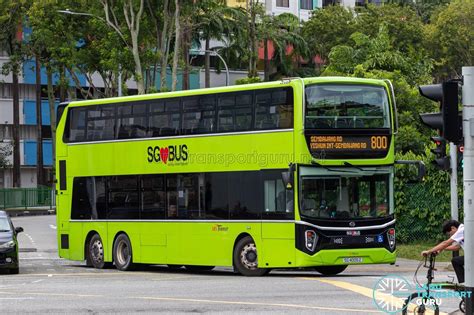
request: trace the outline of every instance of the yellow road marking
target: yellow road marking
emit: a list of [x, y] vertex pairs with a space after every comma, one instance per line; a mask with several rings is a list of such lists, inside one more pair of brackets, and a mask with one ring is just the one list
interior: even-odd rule
[[[300, 278], [306, 280], [319, 281], [325, 283], [347, 290], [363, 295], [373, 300], [373, 293], [374, 293], [373, 289], [368, 288], [358, 285], [347, 282], [340, 281], [334, 280], [323, 279], [307, 278]], [[402, 309], [405, 299], [396, 297], [392, 295], [386, 293], [378, 292], [377, 294], [377, 298], [385, 302], [390, 304], [395, 303], [396, 307]], [[416, 307], [414, 304], [409, 304], [408, 308], [410, 312], [414, 311]], [[427, 309], [425, 314], [434, 314], [434, 312]], [[446, 313], [440, 312], [439, 315], [449, 315]]]

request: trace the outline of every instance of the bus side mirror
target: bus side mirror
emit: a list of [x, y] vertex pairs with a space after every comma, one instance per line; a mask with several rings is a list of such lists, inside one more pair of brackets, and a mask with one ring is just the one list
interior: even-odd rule
[[290, 164], [288, 171], [282, 172], [282, 179], [285, 189], [290, 190], [292, 190], [294, 185], [294, 175], [295, 168], [294, 164]]
[[425, 164], [421, 161], [411, 160], [399, 160], [395, 161], [395, 164], [409, 165], [413, 165], [417, 166], [417, 175], [416, 179], [412, 179], [407, 182], [408, 183], [419, 183], [423, 181], [425, 176], [426, 172]]

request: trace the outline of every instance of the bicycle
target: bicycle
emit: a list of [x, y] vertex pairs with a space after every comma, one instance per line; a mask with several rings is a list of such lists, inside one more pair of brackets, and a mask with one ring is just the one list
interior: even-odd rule
[[[439, 304], [437, 299], [432, 296], [431, 291], [433, 288], [447, 290], [451, 290], [460, 293], [465, 291], [464, 285], [457, 284], [449, 282], [433, 283], [435, 267], [436, 253], [431, 253], [429, 256], [425, 256], [420, 262], [414, 274], [414, 278], [419, 288], [423, 288], [423, 291], [419, 291], [411, 294], [404, 302], [402, 314], [407, 315], [408, 313], [408, 306], [410, 303], [415, 301], [416, 305], [413, 314], [420, 315], [425, 314], [427, 308], [432, 309], [435, 315], [439, 315]], [[423, 287], [418, 281], [417, 274], [421, 266], [428, 268], [427, 275], [427, 283]], [[465, 314], [465, 300], [463, 297], [459, 305], [459, 310]]]

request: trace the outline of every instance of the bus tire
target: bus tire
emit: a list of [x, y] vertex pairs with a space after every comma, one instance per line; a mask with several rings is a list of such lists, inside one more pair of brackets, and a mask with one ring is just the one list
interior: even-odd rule
[[238, 273], [245, 276], [262, 276], [268, 273], [271, 270], [269, 269], [258, 268], [258, 259], [256, 246], [254, 240], [249, 236], [247, 236], [238, 241], [234, 249], [233, 260], [234, 266]]
[[102, 269], [105, 267], [104, 254], [104, 248], [103, 243], [99, 235], [100, 234], [94, 234], [91, 238], [88, 245], [87, 258], [86, 260], [90, 262], [91, 266], [98, 269]]
[[127, 271], [133, 269], [133, 258], [131, 242], [126, 234], [119, 234], [114, 243], [113, 250], [113, 257], [116, 268], [121, 271]]
[[331, 276], [336, 275], [344, 271], [347, 267], [347, 265], [337, 265], [333, 266], [318, 266], [313, 268], [319, 273], [325, 276]]
[[12, 274], [19, 274], [19, 267], [15, 267], [17, 268], [13, 268], [9, 270], [9, 273]]
[[191, 265], [185, 265], [186, 270], [198, 272], [201, 271], [210, 271], [214, 269], [216, 267], [214, 266], [209, 266]]

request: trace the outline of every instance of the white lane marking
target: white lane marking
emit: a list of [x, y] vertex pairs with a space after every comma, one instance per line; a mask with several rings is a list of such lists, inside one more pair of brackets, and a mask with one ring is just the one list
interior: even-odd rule
[[40, 279], [38, 280], [31, 282], [33, 283], [38, 283], [44, 281], [44, 279]]
[[49, 227], [52, 229], [56, 230], [58, 228], [54, 225], [50, 224]]
[[14, 298], [12, 297], [13, 298], [4, 297], [0, 297], [0, 300], [31, 300], [35, 299], [31, 297]]
[[63, 259], [57, 258], [40, 257], [23, 257], [19, 260], [49, 260], [54, 261], [52, 260], [60, 261]]

